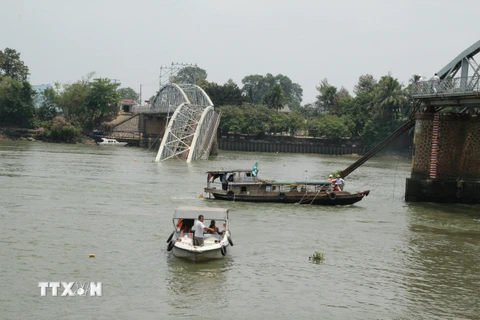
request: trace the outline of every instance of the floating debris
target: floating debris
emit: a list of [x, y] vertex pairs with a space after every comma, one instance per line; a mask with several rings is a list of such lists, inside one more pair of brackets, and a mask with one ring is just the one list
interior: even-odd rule
[[323, 253], [321, 253], [317, 251], [315, 251], [315, 253], [309, 257], [309, 260], [317, 263], [320, 262], [322, 262], [324, 260], [324, 256]]

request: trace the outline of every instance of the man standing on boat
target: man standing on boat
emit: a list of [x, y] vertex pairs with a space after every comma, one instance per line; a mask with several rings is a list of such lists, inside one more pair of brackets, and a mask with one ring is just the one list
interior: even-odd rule
[[342, 179], [340, 175], [337, 175], [337, 176], [335, 180], [335, 187], [336, 185], [335, 191], [342, 191], [343, 189], [343, 187], [345, 182], [343, 178]]
[[213, 233], [215, 230], [211, 228], [206, 227], [203, 223], [204, 219], [204, 215], [199, 215], [197, 220], [195, 221], [194, 228], [194, 246], [203, 246], [204, 242], [204, 229]]

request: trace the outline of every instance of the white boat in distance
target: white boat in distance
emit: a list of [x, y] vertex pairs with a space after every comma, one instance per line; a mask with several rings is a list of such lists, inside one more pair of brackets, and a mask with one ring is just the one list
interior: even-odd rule
[[[220, 208], [194, 207], [182, 206], [175, 209], [173, 220], [174, 230], [167, 240], [167, 251], [172, 251], [174, 256], [188, 259], [193, 261], [217, 259], [224, 258], [228, 253], [233, 244], [229, 227], [228, 215], [229, 209]], [[204, 234], [204, 244], [200, 246], [193, 245], [194, 232], [193, 228], [195, 220], [198, 220], [199, 215], [204, 215], [204, 225], [209, 226], [213, 219], [219, 231], [212, 234], [208, 233]]]
[[103, 145], [116, 146], [126, 146], [127, 144], [127, 142], [119, 142], [115, 139], [104, 138], [100, 138], [103, 140], [96, 143], [99, 145]]

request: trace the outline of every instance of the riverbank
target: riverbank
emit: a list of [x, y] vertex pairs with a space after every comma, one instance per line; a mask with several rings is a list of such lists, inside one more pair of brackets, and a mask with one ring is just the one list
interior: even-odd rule
[[[45, 137], [45, 130], [42, 128], [36, 129], [32, 129], [9, 127], [2, 127], [0, 130], [0, 141], [5, 140], [13, 141], [17, 140], [24, 141], [30, 141], [34, 142], [37, 141], [46, 142], [59, 143], [59, 141], [54, 141]], [[89, 137], [81, 134], [78, 140], [71, 142], [60, 142], [60, 143], [83, 144], [95, 144], [95, 140], [94, 140]]]

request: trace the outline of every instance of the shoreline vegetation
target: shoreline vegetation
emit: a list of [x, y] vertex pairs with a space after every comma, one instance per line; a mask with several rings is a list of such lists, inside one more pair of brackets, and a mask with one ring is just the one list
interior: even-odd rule
[[[334, 141], [331, 147], [339, 147], [346, 139], [358, 141], [368, 150], [376, 145], [414, 116], [417, 108], [412, 102], [411, 95], [412, 89], [419, 77], [414, 75], [407, 85], [402, 84], [390, 74], [383, 76], [378, 80], [369, 74], [361, 75], [351, 94], [345, 88], [331, 85], [326, 78], [320, 81], [316, 87], [319, 94], [312, 103], [303, 103], [303, 88], [284, 74], [252, 74], [244, 76], [241, 87], [230, 79], [223, 85], [208, 81], [207, 71], [196, 66], [185, 66], [168, 79], [172, 83], [197, 85], [208, 95], [217, 112], [222, 115], [218, 130], [218, 135], [238, 134], [257, 139], [272, 139], [274, 143], [283, 144], [287, 139], [278, 138], [276, 134], [286, 134], [300, 144], [298, 133], [304, 133], [304, 139], [316, 138]], [[0, 54], [0, 129], [0, 139], [91, 144], [95, 143], [90, 134], [96, 131], [109, 132], [109, 124], [123, 111], [130, 111], [142, 104], [139, 94], [132, 88], [120, 88], [121, 83], [115, 79], [96, 77], [94, 72], [87, 73], [82, 79], [68, 84], [56, 83], [33, 87], [29, 80], [30, 72], [15, 49], [5, 48]], [[406, 134], [408, 140], [413, 141], [413, 129]], [[157, 97], [153, 96], [148, 101], [156, 102]], [[394, 147], [402, 148], [406, 143], [399, 144]], [[283, 148], [282, 152], [291, 152], [289, 148]]]
[[[6, 128], [4, 127], [0, 127], [0, 142], [5, 141], [19, 141], [42, 142], [52, 143], [71, 144], [76, 144], [95, 145], [96, 143], [94, 139], [85, 135], [80, 134], [77, 139], [69, 142], [63, 141], [57, 141], [47, 138], [44, 134], [44, 128], [36, 129], [14, 128], [10, 127]], [[397, 150], [397, 152], [390, 150], [386, 150], [379, 153], [376, 157], [383, 158], [397, 158], [399, 157], [407, 159], [411, 158], [411, 155], [407, 155], [405, 151]], [[343, 154], [340, 156], [351, 157], [361, 157], [363, 154], [353, 153], [351, 154]], [[243, 152], [250, 152], [248, 151], [240, 151]]]
[[36, 141], [53, 143], [74, 144], [85, 144], [92, 145], [96, 144], [95, 140], [87, 136], [81, 134], [76, 137], [78, 138], [69, 142], [63, 141], [57, 141], [50, 139], [45, 136], [45, 130], [42, 128], [34, 129], [11, 127], [0, 127], [0, 141], [27, 141], [36, 142]]

